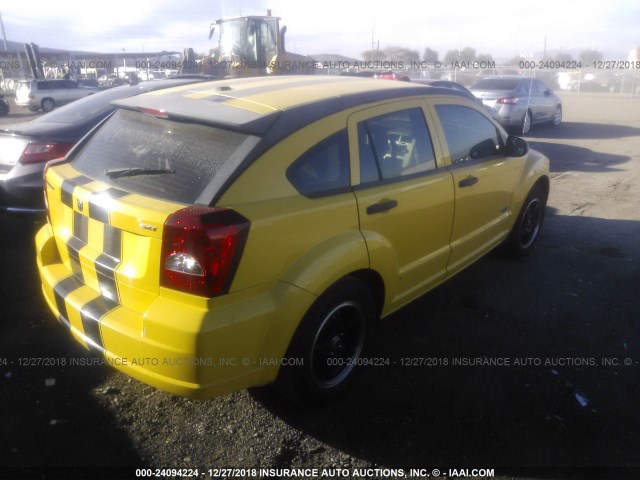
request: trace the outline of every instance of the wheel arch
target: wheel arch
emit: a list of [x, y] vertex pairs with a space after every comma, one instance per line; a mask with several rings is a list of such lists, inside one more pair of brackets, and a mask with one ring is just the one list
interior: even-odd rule
[[380, 273], [372, 269], [363, 269], [361, 270], [355, 271], [347, 275], [354, 277], [361, 281], [369, 290], [373, 298], [377, 314], [380, 315], [384, 306], [385, 298], [385, 286], [384, 281]]
[[550, 189], [549, 170], [549, 160], [546, 156], [534, 149], [530, 149], [522, 166], [516, 185], [514, 192], [512, 206], [511, 210], [516, 213], [520, 211], [525, 200], [534, 186], [539, 186], [544, 189], [546, 199], [548, 197]]

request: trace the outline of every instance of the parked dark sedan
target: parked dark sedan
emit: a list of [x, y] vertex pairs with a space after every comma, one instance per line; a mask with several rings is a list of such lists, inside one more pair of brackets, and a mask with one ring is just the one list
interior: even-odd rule
[[110, 102], [142, 93], [201, 81], [210, 78], [205, 76], [186, 76], [161, 80], [144, 82], [134, 85], [125, 85], [91, 95], [27, 122], [0, 127], [0, 211], [23, 213], [36, 213], [45, 211], [42, 190], [42, 178], [44, 167], [47, 161], [64, 157], [71, 148], [91, 129], [116, 109]]

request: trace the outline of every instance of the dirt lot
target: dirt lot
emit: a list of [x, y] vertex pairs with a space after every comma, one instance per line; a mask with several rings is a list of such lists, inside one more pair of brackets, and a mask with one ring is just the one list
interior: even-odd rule
[[[463, 468], [489, 468], [502, 478], [640, 478], [640, 412], [637, 401], [640, 390], [640, 100], [616, 95], [563, 95], [565, 122], [557, 129], [539, 126], [527, 140], [550, 157], [553, 180], [546, 222], [537, 252], [525, 261], [509, 261], [494, 253], [382, 323], [376, 354], [397, 364], [370, 369], [343, 402], [311, 412], [288, 404], [268, 390], [245, 391], [206, 401], [190, 401], [157, 391], [104, 366], [68, 366], [70, 358], [92, 359], [56, 324], [41, 295], [34, 261], [33, 236], [39, 223], [30, 218], [0, 217], [1, 310], [0, 363], [0, 478], [50, 477], [135, 477], [135, 468], [199, 468], [202, 479], [209, 468], [229, 467], [346, 469], [376, 476], [381, 468], [440, 470], [443, 477], [454, 477]], [[430, 358], [423, 366], [401, 367], [401, 358]], [[503, 366], [484, 366], [483, 361], [502, 362]]]

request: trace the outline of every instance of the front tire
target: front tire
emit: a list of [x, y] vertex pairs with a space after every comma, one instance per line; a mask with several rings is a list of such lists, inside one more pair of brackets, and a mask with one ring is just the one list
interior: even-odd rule
[[535, 186], [527, 197], [519, 214], [505, 245], [509, 254], [515, 257], [523, 257], [529, 255], [534, 249], [537, 242], [544, 219], [547, 196], [543, 188], [539, 186]]
[[302, 365], [282, 365], [275, 385], [285, 396], [297, 403], [304, 405], [320, 405], [336, 400], [344, 394], [352, 384], [361, 365], [364, 352], [371, 339], [377, 315], [372, 296], [368, 288], [359, 280], [353, 277], [346, 277], [331, 287], [315, 301], [301, 322], [291, 342], [286, 355], [287, 359], [301, 361]]

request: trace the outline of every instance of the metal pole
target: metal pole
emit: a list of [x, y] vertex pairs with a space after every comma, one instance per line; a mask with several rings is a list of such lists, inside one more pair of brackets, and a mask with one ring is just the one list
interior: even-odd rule
[[8, 51], [7, 44], [7, 42], [5, 30], [2, 18], [1, 11], [0, 13], [0, 25], [2, 29], [3, 34], [4, 48], [5, 51]]

